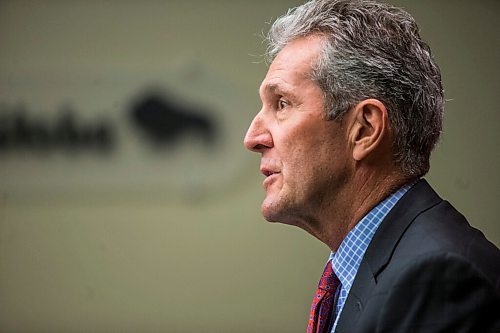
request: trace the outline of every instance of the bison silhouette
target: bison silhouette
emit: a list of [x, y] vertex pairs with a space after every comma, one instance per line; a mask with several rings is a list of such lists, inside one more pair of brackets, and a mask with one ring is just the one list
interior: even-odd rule
[[210, 112], [193, 106], [185, 105], [171, 101], [157, 93], [149, 93], [137, 101], [133, 106], [131, 110], [131, 119], [135, 124], [156, 147], [170, 146], [174, 144], [186, 134], [190, 133], [200, 138], [207, 147], [211, 147], [215, 143], [216, 135], [216, 128], [214, 120], [209, 116]]

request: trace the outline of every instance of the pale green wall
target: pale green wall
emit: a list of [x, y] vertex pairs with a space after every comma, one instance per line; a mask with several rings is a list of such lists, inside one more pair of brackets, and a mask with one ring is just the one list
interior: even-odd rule
[[[165, 186], [141, 188], [141, 181], [131, 182], [134, 177], [143, 177], [132, 168], [125, 168], [123, 174], [126, 190], [100, 185], [71, 192], [49, 188], [42, 181], [53, 174], [46, 167], [59, 160], [57, 171], [74, 179], [98, 179], [103, 172], [123, 168], [117, 157], [103, 165], [86, 159], [76, 162], [60, 157], [0, 157], [0, 214], [0, 332], [304, 332], [310, 300], [329, 250], [300, 229], [265, 222], [260, 215], [259, 208], [263, 193], [258, 168], [258, 157], [244, 153], [240, 144], [247, 124], [259, 106], [257, 88], [266, 68], [255, 56], [264, 50], [258, 35], [267, 22], [298, 1], [178, 1], [89, 1], [0, 1], [0, 102], [15, 103], [18, 98], [30, 98], [48, 109], [65, 95], [64, 79], [69, 73], [86, 79], [95, 72], [112, 76], [102, 89], [89, 88], [98, 101], [81, 101], [92, 110], [100, 107], [99, 100], [111, 104], [122, 88], [113, 86], [113, 77], [122, 86], [145, 73], [172, 72], [171, 67], [188, 59], [202, 64], [220, 77], [234, 80], [238, 97], [227, 96], [240, 120], [234, 122], [229, 141], [238, 142], [234, 157], [239, 168], [230, 181], [199, 198], [189, 199]], [[394, 1], [414, 14], [442, 69], [447, 99], [444, 137], [433, 158], [429, 179], [441, 195], [447, 198], [495, 243], [500, 245], [500, 231], [494, 208], [500, 198], [499, 169], [499, 75], [499, 3], [494, 1]], [[43, 83], [30, 88], [11, 84], [31, 75]], [[33, 194], [13, 188], [17, 181], [28, 189], [33, 185]], [[22, 182], [23, 175], [37, 178], [37, 184]], [[161, 172], [163, 166], [150, 159], [154, 169]]]

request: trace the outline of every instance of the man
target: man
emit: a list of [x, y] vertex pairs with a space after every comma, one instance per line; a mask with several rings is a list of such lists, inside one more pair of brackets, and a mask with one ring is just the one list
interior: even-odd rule
[[268, 56], [272, 62], [260, 89], [262, 108], [252, 121], [244, 141], [247, 149], [261, 154], [260, 171], [266, 176], [263, 184], [266, 194], [261, 210], [267, 220], [299, 226], [327, 245], [332, 251], [311, 306], [307, 332], [500, 332], [500, 251], [447, 202], [442, 200], [422, 177], [429, 169], [429, 157], [442, 129], [443, 94], [440, 72], [432, 58], [429, 47], [420, 39], [417, 26], [412, 17], [403, 10], [371, 1], [314, 0], [291, 10], [273, 24], [268, 35]]

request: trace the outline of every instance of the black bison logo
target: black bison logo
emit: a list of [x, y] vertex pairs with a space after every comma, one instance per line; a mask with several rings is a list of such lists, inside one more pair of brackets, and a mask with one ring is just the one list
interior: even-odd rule
[[159, 147], [175, 144], [180, 138], [186, 134], [193, 134], [201, 139], [207, 147], [211, 147], [215, 143], [216, 135], [216, 127], [209, 111], [194, 107], [173, 102], [156, 93], [148, 93], [134, 104], [131, 111], [131, 118], [137, 127], [141, 130], [154, 146]]

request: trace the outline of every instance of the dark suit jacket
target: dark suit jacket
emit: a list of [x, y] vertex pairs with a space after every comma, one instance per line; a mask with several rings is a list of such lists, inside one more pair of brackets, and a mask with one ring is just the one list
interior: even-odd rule
[[381, 224], [367, 250], [360, 266], [338, 322], [336, 333], [379, 332], [479, 332], [500, 332], [500, 251], [484, 237], [480, 231], [471, 227], [463, 216], [435, 193], [425, 180], [420, 180], [403, 196]]

